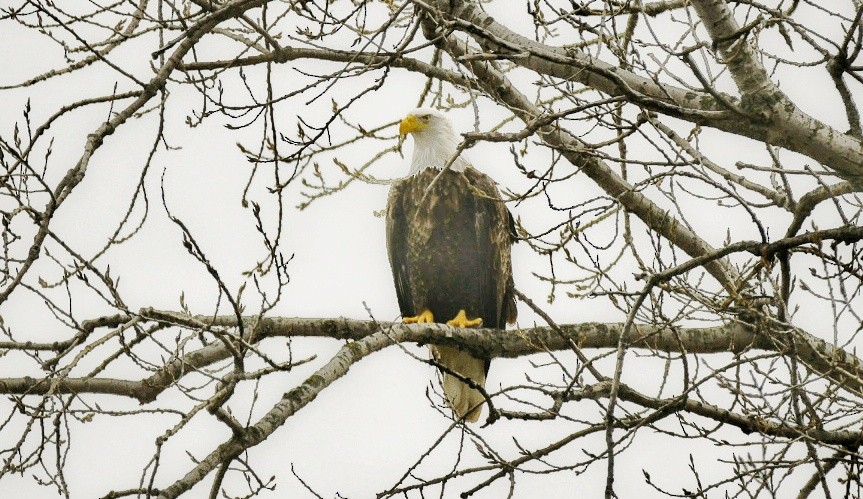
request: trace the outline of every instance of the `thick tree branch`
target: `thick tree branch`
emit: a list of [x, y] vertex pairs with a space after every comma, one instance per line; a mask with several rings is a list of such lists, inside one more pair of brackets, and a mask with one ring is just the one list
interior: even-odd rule
[[[256, 343], [268, 338], [285, 337], [306, 337], [358, 341], [365, 340], [382, 330], [392, 334], [393, 342], [431, 343], [461, 347], [489, 357], [512, 358], [553, 351], [570, 350], [573, 343], [582, 349], [617, 348], [625, 323], [591, 323], [560, 325], [557, 332], [552, 326], [513, 330], [461, 329], [438, 324], [422, 325], [339, 319], [264, 318], [244, 317], [246, 331], [256, 331]], [[838, 383], [845, 389], [863, 396], [863, 365], [858, 357], [798, 329], [759, 331], [743, 323], [729, 324], [705, 328], [677, 328], [673, 330], [656, 325], [637, 325], [633, 330], [626, 348], [690, 354], [739, 353], [753, 349], [787, 354], [796, 348], [796, 355], [814, 370]], [[126, 396], [147, 403], [185, 374], [231, 357], [231, 351], [221, 343], [213, 343], [169, 362], [157, 373], [140, 381], [100, 378], [37, 379], [29, 378], [0, 378], [0, 393], [27, 395], [44, 395], [50, 393], [103, 393]], [[145, 309], [140, 314], [147, 319], [197, 329], [204, 323], [212, 327], [237, 327], [236, 317], [231, 316], [204, 316], [192, 317], [177, 313]]]
[[807, 155], [840, 174], [845, 179], [855, 184], [859, 190], [863, 187], [863, 144], [858, 137], [842, 133], [804, 113], [771, 81], [754, 47], [750, 44], [747, 30], [742, 30], [725, 0], [693, 0], [692, 4], [712, 38], [714, 46], [721, 56], [723, 62], [728, 68], [743, 97], [741, 104], [746, 110], [763, 116], [770, 123], [765, 127], [767, 142]]
[[[285, 337], [306, 337], [358, 341], [366, 339], [382, 328], [397, 334], [401, 341], [425, 344], [431, 343], [458, 346], [489, 356], [513, 358], [548, 351], [569, 350], [573, 341], [582, 348], [615, 348], [624, 324], [586, 323], [560, 326], [563, 336], [549, 327], [507, 331], [486, 329], [460, 329], [438, 324], [418, 325], [339, 319], [264, 318], [257, 322], [257, 317], [244, 317], [246, 331], [256, 330], [256, 343], [268, 338]], [[0, 393], [27, 395], [43, 395], [51, 393], [101, 393], [131, 397], [143, 403], [152, 401], [163, 391], [186, 374], [231, 357], [231, 351], [222, 343], [213, 343], [169, 362], [155, 374], [138, 381], [107, 378], [0, 378]], [[772, 345], [741, 324], [708, 328], [682, 329], [674, 333], [651, 326], [639, 327], [631, 347], [677, 352], [682, 346], [691, 353], [741, 352], [751, 347], [772, 349]], [[236, 327], [238, 321], [232, 316], [188, 316], [178, 313], [147, 309], [140, 312], [145, 318], [188, 328], [200, 329], [202, 324], [212, 327]], [[107, 321], [100, 321], [106, 327], [113, 326]]]
[[744, 97], [756, 95], [768, 95], [777, 90], [760, 61], [754, 48], [748, 42], [748, 30], [742, 30], [735, 20], [732, 11], [724, 0], [693, 0], [692, 5], [703, 22], [713, 41], [713, 47], [721, 55], [723, 63], [727, 66], [741, 93]]
[[[762, 73], [745, 53], [734, 56], [736, 77], [746, 98], [742, 101], [730, 96], [723, 96], [746, 114], [753, 115], [748, 119], [741, 119], [741, 113], [730, 111], [709, 94], [654, 81], [596, 59], [579, 49], [546, 45], [517, 34], [495, 20], [472, 2], [456, 2], [456, 7], [450, 11], [450, 2], [431, 0], [416, 3], [448, 19], [447, 25], [467, 32], [487, 51], [506, 57], [519, 66], [566, 81], [575, 81], [610, 95], [623, 95], [645, 108], [696, 123], [786, 148], [813, 158], [857, 185], [858, 189], [863, 187], [863, 142], [853, 136], [842, 133], [804, 113], [789, 101]], [[707, 20], [717, 20], [712, 26], [714, 37], [729, 54], [739, 46], [747, 46], [746, 38], [732, 18], [718, 11], [724, 3], [718, 0], [693, 2], [706, 13]], [[751, 76], [745, 73], [750, 67], [754, 72]]]

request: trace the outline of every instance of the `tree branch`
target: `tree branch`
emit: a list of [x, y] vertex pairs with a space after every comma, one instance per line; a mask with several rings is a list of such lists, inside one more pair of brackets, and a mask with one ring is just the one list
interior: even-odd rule
[[[625, 323], [586, 323], [544, 327], [508, 330], [455, 328], [440, 324], [425, 325], [338, 319], [312, 319], [271, 317], [258, 320], [256, 316], [243, 317], [246, 331], [256, 330], [256, 343], [268, 338], [285, 337], [329, 338], [356, 342], [368, 340], [382, 330], [392, 337], [390, 344], [403, 342], [425, 344], [431, 343], [465, 348], [482, 356], [510, 358], [553, 351], [570, 350], [573, 343], [581, 349], [617, 348]], [[748, 325], [736, 322], [708, 328], [668, 328], [652, 325], [635, 325], [626, 348], [691, 354], [739, 353], [753, 349], [789, 354], [793, 345], [800, 360], [849, 391], [859, 395], [863, 394], [863, 363], [856, 356], [798, 329], [759, 331]], [[150, 377], [137, 381], [108, 378], [0, 378], [0, 393], [24, 395], [43, 395], [51, 393], [103, 393], [134, 398], [144, 403], [154, 400], [157, 395], [185, 374], [231, 357], [231, 352], [221, 343], [214, 343], [171, 361]], [[198, 329], [203, 322], [212, 327], [237, 327], [235, 316], [188, 316], [180, 313], [145, 309], [140, 314], [147, 319]], [[380, 345], [367, 353], [385, 348]]]
[[[559, 127], [548, 125], [540, 128], [540, 136], [545, 143], [557, 150], [572, 164], [580, 169], [610, 196], [618, 201], [629, 211], [639, 217], [646, 226], [660, 234], [692, 257], [699, 257], [716, 251], [710, 245], [669, 213], [659, 207], [615, 172], [588, 147], [574, 135]], [[465, 63], [477, 76], [487, 93], [511, 110], [524, 122], [529, 124], [544, 113], [535, 106], [499, 71], [483, 60]], [[738, 277], [736, 272], [725, 260], [711, 260], [705, 265], [705, 269], [733, 296], [737, 295]], [[447, 38], [440, 38], [439, 43], [457, 59], [466, 54], [463, 44]], [[432, 27], [426, 37], [435, 38]], [[439, 12], [429, 12], [434, 16]]]
[[[741, 120], [740, 114], [729, 111], [709, 93], [663, 84], [601, 61], [576, 48], [549, 46], [517, 34], [497, 21], [472, 2], [455, 2], [456, 7], [450, 11], [449, 1], [429, 0], [428, 2], [414, 1], [420, 6], [445, 16], [453, 27], [468, 32], [484, 50], [506, 57], [519, 66], [566, 81], [578, 82], [612, 96], [624, 95], [644, 108], [731, 133], [770, 143], [811, 157], [860, 187], [863, 183], [863, 141], [843, 133], [802, 112], [771, 82], [757, 75], [764, 70], [752, 65], [749, 56], [740, 55], [733, 58], [743, 94], [751, 97], [744, 102], [731, 96], [724, 96], [728, 102], [745, 111], [751, 111], [761, 119]], [[739, 45], [747, 45], [744, 38], [733, 44], [741, 34], [733, 18], [717, 12], [719, 0], [703, 0], [693, 3], [704, 11], [706, 22], [716, 19], [714, 37], [724, 50], [736, 50]], [[748, 68], [753, 68], [755, 75], [745, 75]]]
[[351, 63], [373, 67], [392, 67], [401, 68], [420, 73], [433, 78], [445, 81], [457, 86], [468, 89], [478, 89], [477, 83], [460, 74], [396, 53], [371, 53], [292, 47], [283, 47], [265, 54], [229, 60], [184, 63], [178, 68], [185, 71], [194, 71], [223, 69], [255, 65], [270, 62], [282, 64], [298, 60], [307, 59]]

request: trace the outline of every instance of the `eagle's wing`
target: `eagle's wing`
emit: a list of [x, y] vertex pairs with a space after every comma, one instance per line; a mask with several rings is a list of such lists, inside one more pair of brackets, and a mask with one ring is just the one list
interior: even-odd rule
[[506, 323], [515, 321], [516, 311], [511, 263], [511, 246], [513, 242], [513, 223], [512, 218], [501, 197], [493, 180], [489, 177], [470, 167], [464, 171], [475, 199], [475, 231], [479, 253], [479, 269], [481, 277], [480, 285], [482, 300], [481, 312], [485, 327], [496, 328], [504, 328]]
[[388, 255], [394, 279], [400, 311], [403, 317], [412, 316], [422, 311], [414, 311], [413, 294], [408, 277], [408, 253], [407, 248], [408, 226], [404, 200], [408, 184], [403, 180], [396, 180], [391, 186], [388, 198], [386, 213], [386, 239]]

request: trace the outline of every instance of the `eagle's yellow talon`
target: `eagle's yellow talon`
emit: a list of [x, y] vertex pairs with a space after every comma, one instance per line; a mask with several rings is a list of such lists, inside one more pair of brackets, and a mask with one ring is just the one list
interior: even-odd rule
[[421, 323], [434, 323], [434, 317], [431, 311], [426, 309], [418, 315], [414, 316], [404, 317], [403, 322], [408, 324]]
[[482, 318], [469, 319], [467, 318], [465, 310], [461, 309], [455, 317], [446, 323], [451, 326], [464, 328], [469, 327], [476, 327], [482, 325]]

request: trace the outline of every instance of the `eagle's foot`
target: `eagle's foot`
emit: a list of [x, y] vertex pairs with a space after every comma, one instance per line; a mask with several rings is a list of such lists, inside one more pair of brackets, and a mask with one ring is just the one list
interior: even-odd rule
[[434, 317], [431, 311], [426, 309], [418, 315], [415, 316], [403, 317], [403, 322], [408, 324], [421, 323], [434, 323]]
[[455, 317], [446, 323], [451, 326], [464, 328], [469, 327], [479, 327], [482, 323], [482, 318], [468, 319], [465, 310], [461, 309]]

